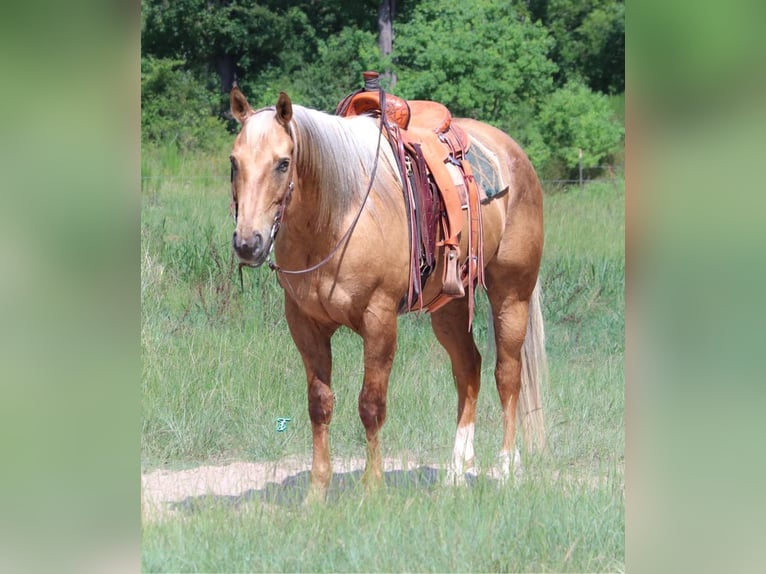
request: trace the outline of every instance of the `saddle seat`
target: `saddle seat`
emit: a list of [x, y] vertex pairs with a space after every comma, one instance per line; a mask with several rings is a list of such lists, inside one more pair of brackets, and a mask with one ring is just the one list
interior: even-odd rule
[[407, 102], [409, 106], [411, 114], [410, 124], [408, 129], [426, 129], [438, 134], [447, 132], [451, 125], [452, 116], [447, 107], [440, 103], [426, 100], [411, 100]]
[[[382, 129], [392, 147], [400, 169], [411, 227], [410, 232], [412, 249], [410, 287], [407, 300], [407, 310], [420, 309], [435, 311], [453, 298], [465, 296], [465, 287], [469, 288], [471, 319], [473, 307], [473, 289], [477, 279], [483, 283], [481, 236], [480, 192], [474, 180], [471, 167], [465, 158], [471, 141], [459, 126], [452, 124], [452, 115], [446, 106], [437, 102], [422, 100], [405, 100], [381, 90], [378, 72], [364, 72], [365, 87], [350, 94], [338, 104], [336, 114], [342, 116], [369, 115], [380, 118]], [[443, 247], [443, 290], [435, 299], [428, 302], [422, 301], [422, 285], [435, 268], [436, 247]], [[459, 243], [464, 220], [463, 209], [468, 209], [469, 253], [460, 266]], [[437, 243], [436, 238], [440, 228], [442, 240]]]

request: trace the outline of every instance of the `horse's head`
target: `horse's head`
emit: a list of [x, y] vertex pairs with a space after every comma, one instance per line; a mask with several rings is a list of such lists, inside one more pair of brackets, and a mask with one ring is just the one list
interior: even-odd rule
[[281, 93], [275, 107], [253, 111], [239, 88], [235, 87], [231, 93], [231, 112], [242, 127], [236, 139], [230, 156], [231, 168], [232, 203], [236, 220], [236, 227], [233, 237], [233, 247], [242, 262], [251, 265], [260, 265], [266, 260], [292, 185], [292, 158], [294, 143], [291, 133], [292, 104], [286, 93]]

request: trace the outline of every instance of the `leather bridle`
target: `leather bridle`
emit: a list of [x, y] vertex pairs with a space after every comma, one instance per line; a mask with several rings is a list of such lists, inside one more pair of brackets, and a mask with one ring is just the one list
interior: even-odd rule
[[[375, 158], [371, 172], [368, 186], [358, 212], [351, 224], [334, 248], [319, 262], [307, 268], [294, 270], [285, 269], [279, 266], [272, 258], [276, 237], [285, 215], [286, 209], [292, 197], [294, 186], [292, 177], [288, 185], [288, 189], [277, 210], [271, 227], [269, 239], [270, 243], [269, 252], [265, 261], [273, 271], [288, 275], [299, 275], [313, 272], [329, 262], [338, 251], [349, 239], [361, 216], [372, 189], [376, 174], [379, 160], [381, 143], [384, 126], [382, 120], [378, 136]], [[239, 266], [240, 283], [242, 284], [242, 267], [259, 267], [262, 263], [256, 265], [240, 261]], [[295, 169], [295, 162], [291, 160], [291, 170]], [[295, 139], [291, 128], [290, 135], [295, 144]], [[293, 149], [293, 159], [295, 156], [295, 149]]]

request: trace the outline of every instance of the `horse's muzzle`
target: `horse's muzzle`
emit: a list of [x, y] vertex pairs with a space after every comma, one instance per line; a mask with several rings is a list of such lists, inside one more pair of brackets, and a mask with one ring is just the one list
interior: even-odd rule
[[252, 266], [260, 266], [266, 259], [270, 249], [271, 237], [264, 238], [262, 234], [255, 232], [248, 236], [241, 236], [235, 231], [232, 238], [233, 248], [242, 262]]

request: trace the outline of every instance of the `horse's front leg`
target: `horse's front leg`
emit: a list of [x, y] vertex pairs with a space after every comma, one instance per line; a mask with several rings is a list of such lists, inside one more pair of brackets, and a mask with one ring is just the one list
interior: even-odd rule
[[382, 484], [383, 474], [378, 434], [385, 421], [388, 383], [396, 348], [397, 330], [397, 316], [395, 310], [377, 311], [369, 308], [365, 313], [361, 334], [364, 340], [364, 380], [358, 403], [360, 417], [366, 431], [367, 447], [366, 467], [363, 476], [363, 482], [368, 488]]
[[323, 501], [326, 497], [332, 476], [329, 441], [329, 426], [332, 416], [334, 404], [334, 397], [331, 387], [332, 356], [331, 351], [331, 336], [338, 327], [323, 325], [304, 315], [290, 299], [286, 297], [285, 306], [286, 317], [292, 337], [303, 359], [307, 379], [308, 409], [312, 427], [313, 453], [310, 488], [307, 497], [307, 501]]

